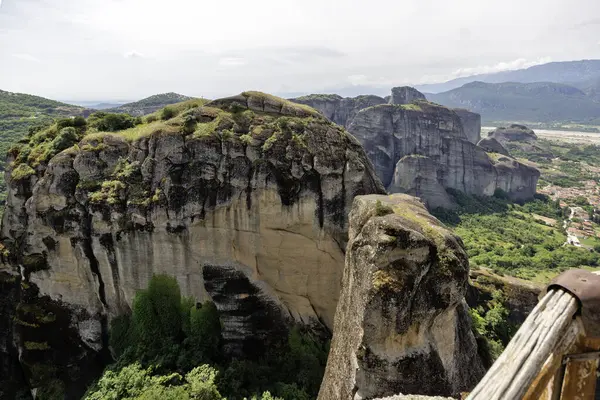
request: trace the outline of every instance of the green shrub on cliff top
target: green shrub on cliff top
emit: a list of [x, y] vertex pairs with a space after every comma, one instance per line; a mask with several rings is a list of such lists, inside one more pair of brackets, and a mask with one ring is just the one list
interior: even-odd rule
[[12, 170], [11, 174], [11, 178], [14, 182], [15, 181], [23, 180], [35, 174], [35, 170], [28, 165], [26, 164], [19, 164], [17, 167]]
[[88, 117], [88, 123], [89, 127], [93, 128], [100, 132], [116, 132], [131, 128], [140, 123], [142, 121], [127, 114], [115, 114], [103, 112], [96, 112]]

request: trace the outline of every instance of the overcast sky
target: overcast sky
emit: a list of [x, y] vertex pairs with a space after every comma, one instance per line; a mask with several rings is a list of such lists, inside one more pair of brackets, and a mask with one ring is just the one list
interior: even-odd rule
[[35, 94], [62, 100], [131, 100], [162, 92], [172, 91], [194, 96], [215, 97], [252, 89], [275, 93], [296, 92], [322, 92], [353, 85], [386, 86], [438, 82], [469, 74], [519, 68], [549, 61], [600, 58], [600, 0], [226, 0], [0, 0], [0, 89]]

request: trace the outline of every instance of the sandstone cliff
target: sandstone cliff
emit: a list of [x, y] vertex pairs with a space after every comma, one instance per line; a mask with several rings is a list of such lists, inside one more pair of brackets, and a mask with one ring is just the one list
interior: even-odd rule
[[[379, 176], [388, 191], [408, 193], [423, 198], [429, 207], [453, 207], [452, 201], [446, 192], [447, 187], [470, 194], [491, 196], [498, 189], [503, 189], [514, 201], [532, 198], [535, 193], [539, 171], [510, 158], [499, 160], [494, 155], [488, 156], [486, 152], [498, 152], [502, 146], [491, 147], [488, 142], [485, 149], [476, 145], [480, 142], [481, 116], [463, 109], [451, 109], [428, 102], [423, 94], [410, 87], [394, 87], [386, 105], [383, 99], [368, 96], [347, 100], [335, 95], [313, 95], [293, 100], [313, 107], [335, 122], [344, 125], [363, 145]], [[341, 112], [340, 104], [352, 104], [351, 111]]]
[[510, 142], [522, 142], [531, 143], [537, 140], [537, 136], [534, 131], [530, 129], [523, 125], [513, 124], [508, 127], [500, 127], [488, 133], [488, 137], [493, 138], [500, 142], [503, 146]]
[[370, 195], [356, 197], [350, 216], [349, 241], [347, 249], [342, 290], [335, 318], [334, 334], [324, 379], [319, 395], [319, 400], [369, 399], [403, 393], [434, 395], [454, 395], [471, 388], [482, 377], [484, 370], [479, 358], [464, 297], [467, 288], [468, 260], [461, 241], [430, 215], [419, 201], [407, 195], [398, 194], [389, 196]]
[[509, 154], [507, 150], [504, 147], [496, 138], [492, 137], [487, 137], [480, 140], [480, 141], [476, 144], [487, 152], [497, 153], [499, 154], [508, 156]]
[[388, 101], [388, 104], [393, 104], [397, 105], [408, 104], [412, 103], [418, 100], [426, 100], [426, 97], [420, 92], [414, 88], [406, 86], [402, 87], [395, 87], [391, 89], [391, 95]]
[[[10, 264], [2, 267], [18, 283], [12, 306], [21, 312], [19, 331], [12, 332], [21, 364], [32, 387], [36, 387], [36, 368], [45, 364], [51, 379], [73, 383], [73, 370], [85, 371], [101, 364], [102, 355], [106, 356], [107, 321], [128, 310], [136, 290], [145, 288], [152, 274], [165, 273], [176, 277], [184, 295], [192, 295], [200, 302], [212, 297], [222, 315], [223, 335], [231, 352], [260, 351], [270, 335], [291, 321], [332, 327], [341, 281], [347, 237], [347, 214], [355, 195], [385, 192], [358, 141], [311, 108], [253, 91], [200, 106], [191, 105], [169, 121], [156, 121], [121, 132], [86, 134], [79, 143], [50, 158], [52, 146], [66, 134], [55, 126], [30, 138], [11, 154], [12, 169], [8, 171], [9, 193], [2, 228], [3, 241], [8, 248]], [[45, 344], [27, 350], [27, 341]], [[50, 312], [57, 317], [50, 322], [42, 318]], [[77, 382], [89, 383], [88, 372]]]
[[477, 144], [481, 138], [481, 115], [477, 113], [469, 111], [465, 109], [457, 108], [452, 110], [459, 116], [464, 132], [469, 141], [474, 144]]
[[484, 150], [468, 140], [458, 115], [450, 109], [423, 101], [405, 105], [381, 105], [365, 109], [358, 113], [348, 130], [362, 143], [380, 178], [390, 192], [403, 192], [423, 198], [430, 207], [451, 207], [452, 203], [445, 191], [447, 187], [471, 194], [492, 196], [497, 189], [502, 189], [514, 200], [530, 199], [535, 193], [539, 171], [532, 167], [523, 164], [509, 157], [498, 159], [487, 154]]
[[376, 105], [385, 104], [386, 100], [380, 97], [372, 95], [366, 95], [353, 98], [343, 98], [337, 95], [318, 94], [314, 94], [293, 99], [291, 101], [301, 104], [307, 105], [321, 112], [325, 117], [339, 125], [346, 127], [351, 123], [357, 113], [362, 109]]

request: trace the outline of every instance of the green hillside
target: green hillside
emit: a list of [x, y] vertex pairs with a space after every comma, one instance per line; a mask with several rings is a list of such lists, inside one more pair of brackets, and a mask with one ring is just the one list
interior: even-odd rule
[[10, 147], [20, 139], [26, 135], [30, 127], [47, 124], [57, 118], [85, 115], [87, 111], [83, 108], [27, 94], [15, 93], [0, 90], [0, 169], [2, 172], [0, 175], [0, 205], [4, 202], [6, 188], [4, 182], [3, 172], [5, 155]]
[[116, 107], [103, 110], [112, 113], [125, 113], [134, 116], [141, 116], [150, 114], [168, 105], [194, 99], [191, 97], [171, 92], [169, 93], [159, 94], [131, 103], [129, 103]]
[[600, 102], [580, 89], [564, 84], [546, 82], [532, 83], [495, 83], [473, 82], [447, 92], [436, 94], [427, 94], [428, 100], [451, 107], [465, 108], [481, 114], [483, 122], [504, 121], [529, 123], [533, 122], [556, 123], [574, 123], [594, 125], [600, 125]]

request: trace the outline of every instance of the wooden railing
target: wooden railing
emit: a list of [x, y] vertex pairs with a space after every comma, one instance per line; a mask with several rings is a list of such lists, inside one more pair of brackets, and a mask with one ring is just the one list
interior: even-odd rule
[[563, 274], [553, 281], [545, 295], [528, 317], [501, 355], [478, 385], [468, 396], [467, 400], [542, 400], [595, 400], [598, 365], [600, 356], [600, 274], [582, 270], [571, 270]]

